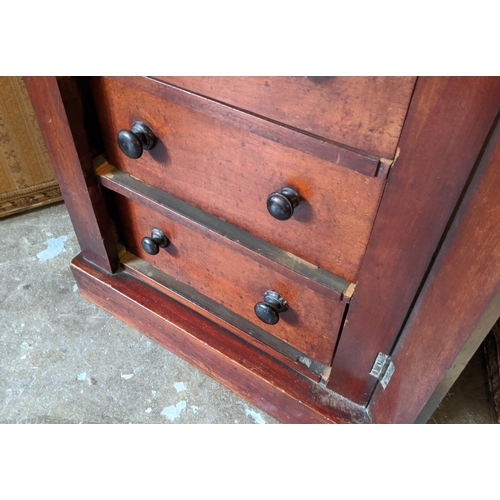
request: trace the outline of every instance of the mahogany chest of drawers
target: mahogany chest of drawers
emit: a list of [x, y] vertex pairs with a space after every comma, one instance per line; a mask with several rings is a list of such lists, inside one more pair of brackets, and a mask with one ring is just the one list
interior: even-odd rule
[[25, 80], [83, 252], [70, 264], [82, 295], [117, 316], [283, 422], [322, 423], [419, 422], [428, 418], [500, 314], [500, 130], [497, 125], [500, 102], [500, 78], [328, 77], [124, 77], [62, 78], [30, 77]]

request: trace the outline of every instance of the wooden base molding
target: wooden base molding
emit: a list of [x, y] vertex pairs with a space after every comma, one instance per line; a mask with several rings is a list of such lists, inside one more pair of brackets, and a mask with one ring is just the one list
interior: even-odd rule
[[238, 337], [124, 271], [109, 275], [91, 264], [81, 254], [72, 261], [71, 267], [82, 296], [114, 315], [249, 401], [284, 423], [369, 423], [370, 419], [366, 409], [351, 402], [300, 374]]

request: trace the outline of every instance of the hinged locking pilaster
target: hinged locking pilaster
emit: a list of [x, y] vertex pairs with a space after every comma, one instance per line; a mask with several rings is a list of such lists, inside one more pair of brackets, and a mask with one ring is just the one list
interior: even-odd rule
[[379, 352], [372, 368], [370, 374], [376, 378], [380, 381], [384, 390], [386, 388], [395, 370], [395, 366], [389, 356], [381, 352]]

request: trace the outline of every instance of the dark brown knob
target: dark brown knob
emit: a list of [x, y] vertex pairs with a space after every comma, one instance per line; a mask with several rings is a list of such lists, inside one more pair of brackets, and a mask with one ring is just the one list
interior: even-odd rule
[[151, 255], [155, 255], [159, 253], [159, 249], [168, 247], [170, 242], [164, 232], [156, 228], [152, 228], [151, 237], [144, 237], [141, 242], [143, 248], [147, 253]]
[[290, 187], [285, 187], [281, 189], [281, 191], [270, 194], [267, 199], [267, 208], [270, 214], [275, 218], [279, 220], [286, 220], [291, 218], [294, 212], [295, 207], [299, 204], [300, 198], [297, 191]]
[[279, 313], [287, 311], [289, 307], [287, 301], [278, 292], [269, 290], [264, 293], [264, 301], [256, 304], [254, 308], [257, 317], [265, 323], [271, 325], [278, 323], [279, 319]]
[[154, 147], [156, 138], [151, 128], [143, 122], [134, 122], [132, 125], [131, 130], [124, 129], [119, 132], [117, 138], [119, 147], [124, 154], [130, 158], [137, 159], [141, 157], [144, 149], [149, 150]]

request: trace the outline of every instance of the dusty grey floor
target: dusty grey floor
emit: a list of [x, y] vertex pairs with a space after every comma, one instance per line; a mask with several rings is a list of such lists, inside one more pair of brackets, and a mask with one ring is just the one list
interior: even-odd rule
[[[69, 262], [80, 250], [64, 203], [0, 220], [0, 423], [218, 423], [273, 424], [277, 421], [210, 378], [107, 313], [80, 297], [69, 267]], [[431, 419], [432, 423], [486, 423], [492, 421], [482, 365], [475, 363], [475, 370], [467, 375], [466, 392], [469, 398], [454, 390]]]
[[59, 204], [5, 219], [0, 222], [0, 423], [278, 423], [275, 420], [174, 355], [79, 296], [68, 262], [80, 251], [65, 205]]

